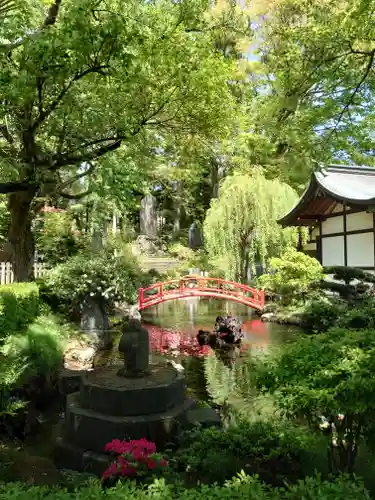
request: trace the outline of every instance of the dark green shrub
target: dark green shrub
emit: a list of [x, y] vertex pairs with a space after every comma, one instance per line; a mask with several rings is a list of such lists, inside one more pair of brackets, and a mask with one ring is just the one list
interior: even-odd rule
[[52, 316], [40, 316], [22, 332], [8, 336], [1, 349], [2, 354], [6, 356], [8, 360], [13, 360], [15, 367], [21, 359], [27, 367], [24, 373], [24, 377], [29, 378], [30, 376], [43, 375], [48, 377], [56, 373], [61, 366], [63, 358], [63, 350], [68, 334], [67, 330]]
[[321, 299], [321, 300], [314, 301], [307, 305], [301, 316], [302, 326], [307, 333], [317, 332], [318, 333], [325, 332], [330, 328], [336, 326], [340, 317], [346, 310], [346, 306], [341, 304], [341, 305], [336, 302], [332, 302], [328, 300]]
[[319, 477], [309, 478], [296, 485], [274, 490], [267, 487], [256, 479], [245, 475], [242, 475], [222, 486], [213, 485], [209, 486], [202, 485], [196, 488], [187, 489], [178, 484], [167, 485], [163, 480], [156, 481], [148, 487], [137, 486], [134, 482], [128, 482], [108, 490], [102, 490], [98, 481], [92, 481], [72, 491], [27, 485], [23, 483], [6, 483], [0, 484], [0, 500], [103, 500], [220, 500], [224, 499], [241, 500], [299, 500], [303, 499], [314, 500], [371, 500], [370, 494], [359, 481], [354, 478], [343, 477], [333, 482], [322, 481]]
[[360, 302], [355, 307], [342, 301], [332, 300], [325, 300], [321, 299], [311, 303], [307, 306], [302, 314], [302, 326], [307, 333], [322, 333], [327, 331], [331, 328], [336, 327], [354, 329], [369, 329], [375, 327], [375, 303], [373, 299], [367, 299]]
[[15, 283], [13, 284], [0, 286], [0, 341], [8, 335], [22, 330], [36, 318], [39, 312], [39, 294], [37, 285], [34, 283]]
[[273, 485], [282, 485], [285, 480], [292, 481], [304, 477], [314, 439], [312, 435], [304, 430], [286, 425], [275, 425], [258, 421], [252, 424], [244, 423], [222, 430], [214, 428], [202, 429], [197, 429], [186, 434], [176, 455], [176, 465], [179, 470], [187, 470], [193, 478], [202, 480], [208, 483], [216, 482], [221, 483], [231, 478], [242, 470], [249, 474], [258, 474], [261, 480]]
[[[271, 355], [253, 360], [252, 370], [253, 382], [261, 390], [274, 394], [277, 404], [288, 417], [303, 418], [314, 428], [321, 428], [329, 446], [328, 463], [330, 469], [333, 473], [354, 472], [357, 456], [375, 416], [375, 402], [373, 396], [375, 389], [375, 338], [373, 330], [351, 330], [340, 328], [334, 328], [325, 333], [313, 336], [301, 336], [292, 342], [286, 344]], [[325, 416], [325, 422], [322, 427], [321, 416]]]

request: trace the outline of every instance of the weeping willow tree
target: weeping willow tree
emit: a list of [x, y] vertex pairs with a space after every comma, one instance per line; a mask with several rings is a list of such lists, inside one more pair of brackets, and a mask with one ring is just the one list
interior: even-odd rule
[[298, 230], [293, 228], [283, 229], [277, 224], [277, 220], [291, 209], [298, 199], [297, 193], [288, 185], [276, 179], [270, 180], [265, 178], [261, 171], [255, 169], [251, 175], [237, 174], [227, 177], [221, 185], [219, 197], [211, 202], [204, 224], [205, 245], [211, 259], [225, 270], [226, 278], [242, 282], [246, 280], [249, 267], [254, 268], [256, 261], [265, 264], [270, 257], [281, 254], [286, 247], [298, 245]]

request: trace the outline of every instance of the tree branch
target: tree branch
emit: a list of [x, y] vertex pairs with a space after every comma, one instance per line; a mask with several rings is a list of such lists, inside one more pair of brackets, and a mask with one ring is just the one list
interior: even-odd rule
[[10, 182], [6, 183], [0, 183], [0, 194], [5, 194], [23, 191], [27, 191], [31, 189], [34, 189], [40, 187], [36, 184], [34, 184], [26, 182]]
[[103, 146], [94, 151], [90, 153], [84, 154], [77, 156], [71, 155], [70, 153], [61, 155], [58, 157], [53, 157], [52, 162], [53, 166], [52, 169], [56, 170], [61, 167], [85, 162], [89, 162], [104, 155], [109, 152], [117, 150], [121, 145], [123, 138], [119, 138], [107, 146]]
[[80, 199], [91, 194], [92, 190], [91, 188], [86, 191], [78, 194], [72, 194], [61, 192], [56, 192], [56, 194], [62, 197], [67, 199], [72, 200]]
[[362, 77], [354, 89], [345, 105], [339, 114], [338, 118], [336, 121], [333, 131], [329, 136], [330, 137], [335, 130], [336, 130], [344, 115], [352, 104], [357, 94], [360, 90], [362, 86], [369, 74], [372, 68], [374, 62], [375, 56], [375, 49], [374, 49], [366, 55], [369, 56], [369, 60], [365, 69], [364, 73]]
[[62, 0], [55, 0], [55, 1], [50, 7], [48, 11], [48, 13], [43, 24], [44, 27], [51, 26], [55, 24]]
[[36, 130], [41, 123], [47, 118], [49, 117], [52, 112], [56, 109], [66, 94], [68, 92], [75, 82], [79, 81], [87, 75], [93, 73], [97, 73], [102, 75], [106, 74], [102, 71], [105, 69], [108, 69], [108, 65], [97, 65], [99, 66], [94, 66], [76, 74], [74, 78], [63, 88], [55, 100], [51, 103], [49, 107], [44, 110], [40, 109], [39, 117], [38, 118], [33, 125], [32, 130]]
[[63, 189], [69, 186], [80, 179], [81, 179], [88, 175], [92, 174], [95, 168], [94, 164], [90, 163], [88, 169], [72, 177], [66, 181], [60, 184], [59, 189]]

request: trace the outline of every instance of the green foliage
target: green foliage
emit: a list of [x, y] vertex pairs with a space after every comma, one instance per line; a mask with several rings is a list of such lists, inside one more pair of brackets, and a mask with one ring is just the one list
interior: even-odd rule
[[351, 267], [347, 266], [328, 266], [324, 268], [325, 274], [332, 274], [335, 280], [342, 280], [347, 284], [354, 280], [364, 281], [370, 283], [375, 283], [375, 276], [371, 273], [358, 268]]
[[236, 426], [231, 426], [224, 430], [215, 428], [197, 429], [186, 434], [175, 457], [178, 467], [186, 471], [194, 477], [210, 484], [217, 482], [221, 484], [243, 470], [249, 474], [257, 474], [261, 480], [274, 486], [283, 485], [285, 481], [294, 482], [305, 475], [309, 456], [313, 454], [312, 449], [316, 441], [305, 429], [299, 429], [286, 423], [284, 425], [260, 422], [251, 423], [241, 423]]
[[341, 500], [345, 498], [352, 500], [370, 500], [370, 495], [361, 482], [355, 478], [351, 478], [344, 476], [330, 482], [324, 481], [319, 477], [308, 478], [295, 485], [273, 490], [265, 486], [256, 478], [242, 474], [222, 486], [213, 485], [209, 486], [202, 485], [198, 487], [186, 489], [180, 484], [168, 484], [163, 480], [155, 480], [153, 484], [146, 487], [139, 486], [134, 482], [126, 482], [108, 490], [102, 490], [98, 481], [92, 481], [74, 491], [44, 487], [32, 486], [22, 483], [0, 483], [0, 500], [27, 500], [31, 498], [49, 500], [138, 500], [217, 500], [221, 499], [244, 500], [300, 500], [304, 498], [311, 500]]
[[[261, 27], [263, 42], [259, 48], [267, 67], [267, 76], [273, 79], [275, 91], [266, 99], [268, 108], [273, 111], [274, 121], [279, 124], [280, 131], [290, 150], [296, 142], [301, 144], [306, 154], [318, 161], [348, 161], [360, 165], [373, 163], [371, 152], [373, 145], [372, 131], [374, 120], [374, 107], [366, 105], [372, 101], [374, 78], [371, 60], [373, 27], [370, 20], [374, 5], [373, 0], [366, 2], [324, 0], [281, 0], [277, 2], [266, 2], [267, 20]], [[352, 113], [356, 113], [356, 121], [352, 120]], [[319, 87], [319, 97], [315, 92]]]
[[187, 247], [180, 243], [174, 243], [168, 247], [168, 252], [170, 255], [183, 261], [192, 261], [194, 257], [194, 250], [193, 250], [188, 247]]
[[308, 293], [311, 292], [311, 284], [318, 283], [324, 278], [322, 265], [316, 259], [295, 250], [289, 249], [279, 258], [273, 258], [270, 262], [270, 273], [262, 276], [259, 279], [260, 284], [267, 290], [281, 295], [284, 303], [287, 304], [306, 299]]
[[333, 298], [329, 299], [323, 297], [319, 297], [310, 301], [305, 307], [302, 313], [301, 318], [303, 328], [309, 333], [315, 332], [318, 333], [325, 332], [335, 326], [352, 329], [371, 329], [375, 328], [375, 302], [373, 298], [367, 298], [362, 300], [354, 307], [349, 303], [342, 300], [338, 300]]
[[84, 235], [74, 236], [72, 231], [73, 219], [69, 213], [65, 212], [50, 212], [44, 214], [40, 222], [40, 227], [36, 232], [36, 247], [43, 262], [47, 266], [52, 267], [67, 260], [71, 256], [76, 254], [87, 246], [87, 239]]
[[345, 311], [346, 309], [345, 305], [341, 304], [322, 298], [321, 299], [313, 300], [308, 303], [302, 313], [301, 318], [302, 326], [307, 333], [315, 332], [320, 333], [328, 331], [332, 327], [337, 325], [339, 319]]
[[0, 286], [0, 341], [8, 335], [22, 330], [35, 319], [39, 312], [39, 294], [37, 285], [34, 283], [16, 283], [9, 285], [4, 285]]
[[276, 356], [268, 355], [253, 365], [254, 380], [259, 387], [274, 394], [281, 408], [287, 415], [307, 419], [313, 427], [318, 424], [322, 415], [328, 420], [325, 430], [331, 446], [330, 465], [332, 471], [353, 472], [358, 447], [361, 440], [375, 417], [375, 404], [371, 395], [375, 389], [375, 338], [373, 330], [351, 330], [336, 328], [322, 334], [311, 337], [300, 337], [295, 341], [285, 345]]
[[15, 416], [19, 410], [25, 406], [24, 402], [18, 399], [11, 398], [12, 390], [16, 388], [27, 367], [27, 364], [23, 358], [19, 358], [15, 361], [13, 358], [9, 358], [0, 352], [0, 359], [1, 363], [0, 368], [0, 419], [8, 415]]
[[58, 307], [61, 311], [70, 312], [74, 311], [86, 295], [98, 298], [108, 305], [113, 305], [114, 301], [125, 301], [129, 303], [135, 303], [137, 299], [138, 289], [141, 282], [141, 272], [134, 258], [130, 255], [114, 256], [112, 252], [103, 252], [101, 253], [84, 253], [71, 257], [64, 263], [57, 266], [48, 272], [43, 281], [43, 294], [52, 306]]
[[[58, 372], [62, 366], [64, 345], [70, 333], [69, 329], [62, 324], [56, 316], [38, 316], [35, 321], [27, 326], [24, 330], [8, 334], [0, 349], [0, 418], [7, 416], [15, 417], [18, 411], [26, 406], [26, 402], [14, 396], [15, 392], [27, 386], [34, 376], [39, 378], [39, 384], [37, 390], [50, 389], [50, 384], [54, 382]], [[35, 388], [33, 395], [35, 396]]]
[[7, 205], [6, 195], [0, 195], [0, 242], [3, 243], [6, 241], [7, 236], [9, 227], [10, 219], [10, 214]]
[[[216, 10], [206, 2], [195, 0], [182, 4], [165, 1], [151, 2], [101, 0], [93, 7], [92, 0], [66, 0], [60, 9], [60, 1], [53, 6], [51, 15], [44, 0], [24, 1], [18, 13], [7, 23], [0, 25], [0, 39], [18, 40], [21, 47], [8, 51], [10, 56], [1, 58], [0, 85], [6, 104], [1, 105], [0, 113], [6, 123], [1, 140], [3, 151], [0, 168], [4, 181], [18, 182], [19, 191], [12, 186], [11, 226], [25, 255], [14, 261], [17, 277], [24, 280], [25, 264], [32, 256], [29, 225], [34, 215], [34, 203], [40, 192], [43, 197], [82, 197], [87, 191], [83, 178], [93, 176], [89, 191], [101, 183], [97, 190], [102, 199], [110, 199], [112, 188], [116, 191], [112, 198], [131, 199], [138, 186], [142, 187], [142, 167], [148, 159], [162, 156], [160, 150], [164, 150], [164, 136], [171, 138], [181, 136], [187, 141], [193, 136], [214, 142], [226, 136], [236, 121], [238, 109], [232, 90], [238, 67], [236, 62], [216, 48], [215, 41], [218, 37], [249, 31], [246, 16], [241, 16], [241, 8], [232, 8], [229, 1]], [[30, 131], [27, 138], [18, 127], [19, 113], [24, 116], [23, 130]], [[21, 211], [25, 217], [25, 231], [21, 231], [17, 221]], [[123, 146], [126, 150], [119, 159], [114, 152], [121, 151]], [[25, 192], [25, 186], [33, 186], [24, 197], [18, 195]], [[10, 240], [11, 249], [17, 245]]]
[[276, 180], [268, 180], [257, 168], [252, 173], [247, 175], [235, 174], [226, 178], [220, 188], [219, 197], [212, 201], [204, 223], [204, 235], [206, 248], [212, 260], [227, 259], [226, 278], [241, 281], [246, 279], [249, 265], [254, 266], [257, 260], [261, 262], [267, 262], [270, 257], [280, 254], [286, 247], [297, 243], [297, 231], [291, 228], [283, 229], [277, 224], [277, 219], [287, 212], [297, 202], [297, 195], [291, 187]]
[[[39, 316], [33, 323], [29, 325], [25, 331], [9, 335], [1, 349], [2, 353], [10, 363], [11, 361], [16, 365], [22, 361], [24, 368], [23, 378], [26, 380], [32, 376], [37, 375], [42, 375], [48, 377], [56, 373], [61, 366], [63, 358], [63, 349], [68, 336], [68, 332], [52, 314], [48, 316]], [[21, 377], [19, 377], [17, 382], [22, 383]]]

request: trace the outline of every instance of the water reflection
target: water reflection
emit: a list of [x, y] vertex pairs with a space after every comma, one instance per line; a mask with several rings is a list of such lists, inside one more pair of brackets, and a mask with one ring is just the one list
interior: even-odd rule
[[163, 352], [167, 349], [173, 351], [177, 351], [181, 345], [185, 346], [187, 351], [197, 345], [195, 337], [199, 329], [212, 331], [214, 327], [216, 316], [230, 314], [243, 320], [244, 346], [258, 352], [266, 352], [270, 345], [279, 344], [291, 338], [297, 329], [281, 325], [262, 322], [248, 306], [231, 301], [212, 299], [204, 299], [197, 297], [192, 297], [187, 299], [182, 299], [159, 304], [143, 311], [143, 319], [151, 334], [152, 340], [152, 348]]

